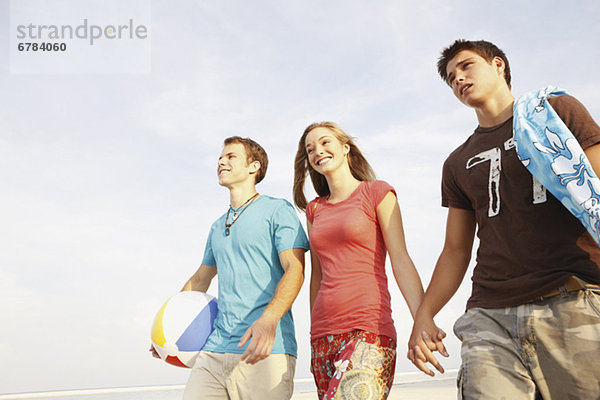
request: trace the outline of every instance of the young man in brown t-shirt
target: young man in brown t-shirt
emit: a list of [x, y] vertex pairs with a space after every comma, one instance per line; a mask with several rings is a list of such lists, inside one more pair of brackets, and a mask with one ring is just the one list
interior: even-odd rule
[[[600, 248], [579, 221], [527, 171], [517, 156], [512, 131], [514, 97], [510, 88], [510, 68], [505, 54], [490, 42], [457, 40], [442, 52], [437, 70], [459, 100], [475, 110], [479, 125], [473, 134], [449, 156], [444, 165], [442, 184], [442, 205], [449, 208], [445, 243], [423, 301], [416, 316], [409, 344], [409, 359], [426, 374], [434, 375], [425, 363], [430, 363], [442, 373], [443, 369], [433, 354], [436, 350], [447, 356], [442, 340], [445, 335], [434, 323], [433, 318], [454, 294], [462, 281], [470, 261], [475, 232], [480, 240], [474, 272], [472, 294], [467, 304], [467, 311], [455, 324], [454, 331], [462, 342], [459, 382], [459, 398], [481, 399], [600, 398], [600, 293]], [[582, 147], [596, 173], [600, 173], [600, 129], [583, 106], [570, 95], [552, 97], [549, 102]]]

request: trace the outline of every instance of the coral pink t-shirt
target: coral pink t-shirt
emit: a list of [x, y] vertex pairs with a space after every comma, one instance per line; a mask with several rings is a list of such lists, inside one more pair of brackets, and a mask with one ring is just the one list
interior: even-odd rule
[[385, 262], [387, 251], [377, 217], [376, 209], [389, 191], [396, 194], [392, 186], [383, 181], [363, 181], [349, 197], [341, 202], [332, 204], [327, 201], [327, 197], [316, 198], [308, 204], [306, 210], [307, 218], [312, 226], [309, 239], [311, 248], [320, 262], [322, 273], [321, 285], [314, 303], [311, 319], [311, 338], [315, 339], [330, 334], [338, 334], [358, 329], [389, 337], [396, 340], [396, 333], [391, 313], [390, 297], [385, 270]]

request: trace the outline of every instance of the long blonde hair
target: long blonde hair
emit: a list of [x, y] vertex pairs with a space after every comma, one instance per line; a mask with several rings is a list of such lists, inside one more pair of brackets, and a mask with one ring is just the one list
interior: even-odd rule
[[376, 179], [375, 174], [372, 168], [350, 136], [343, 131], [338, 125], [333, 122], [325, 122], [312, 123], [304, 131], [300, 139], [295, 159], [294, 170], [294, 179], [293, 192], [294, 202], [297, 207], [303, 211], [306, 209], [307, 201], [304, 192], [304, 188], [307, 172], [310, 176], [314, 189], [319, 196], [326, 196], [330, 194], [330, 190], [325, 177], [313, 169], [308, 162], [308, 157], [305, 146], [306, 136], [313, 130], [317, 128], [324, 128], [329, 129], [340, 142], [349, 146], [350, 150], [348, 154], [348, 163], [352, 174], [358, 181], [372, 181]]

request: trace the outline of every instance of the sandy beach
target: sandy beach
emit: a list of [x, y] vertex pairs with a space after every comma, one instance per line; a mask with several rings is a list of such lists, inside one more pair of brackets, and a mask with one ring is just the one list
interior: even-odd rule
[[[166, 400], [181, 400], [185, 385], [179, 385], [93, 389], [71, 390], [14, 394], [0, 394], [0, 400], [69, 400], [73, 399], [98, 400], [143, 400], [147, 399]], [[426, 376], [421, 373], [396, 373], [394, 383], [388, 400], [445, 400], [456, 399], [457, 395], [456, 384], [456, 370], [449, 370], [443, 375], [437, 375], [432, 378]], [[317, 400], [313, 378], [300, 378], [295, 380], [295, 391], [292, 400]]]
[[[66, 391], [35, 393], [9, 394], [0, 394], [0, 400], [69, 400], [73, 399], [98, 400], [139, 400], [146, 399], [169, 400], [180, 400], [183, 393], [183, 385], [175, 385], [168, 387], [127, 388]], [[457, 395], [455, 379], [451, 378], [447, 379], [432, 379], [416, 382], [406, 382], [394, 384], [387, 400], [455, 400]], [[298, 391], [292, 396], [292, 400], [317, 400], [316, 391], [309, 389], [305, 391]]]

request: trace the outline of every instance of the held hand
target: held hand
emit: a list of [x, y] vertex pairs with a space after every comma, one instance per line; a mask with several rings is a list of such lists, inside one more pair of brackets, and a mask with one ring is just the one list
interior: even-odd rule
[[151, 355], [155, 358], [159, 358], [159, 359], [161, 358], [159, 354], [157, 352], [153, 345], [151, 345], [149, 349], [149, 352], [151, 352]]
[[426, 365], [429, 363], [435, 367], [440, 373], [444, 373], [444, 369], [433, 354], [434, 351], [438, 351], [442, 356], [447, 357], [449, 356], [442, 341], [446, 336], [445, 332], [436, 326], [432, 319], [429, 321], [421, 322], [417, 319], [414, 324], [409, 343], [409, 348], [407, 356], [416, 367], [428, 375], [434, 376], [434, 372]]
[[251, 365], [266, 358], [270, 355], [273, 346], [276, 333], [277, 321], [269, 321], [264, 315], [249, 327], [241, 339], [238, 345], [238, 348], [242, 348], [250, 339], [250, 344], [242, 356], [241, 360]]

